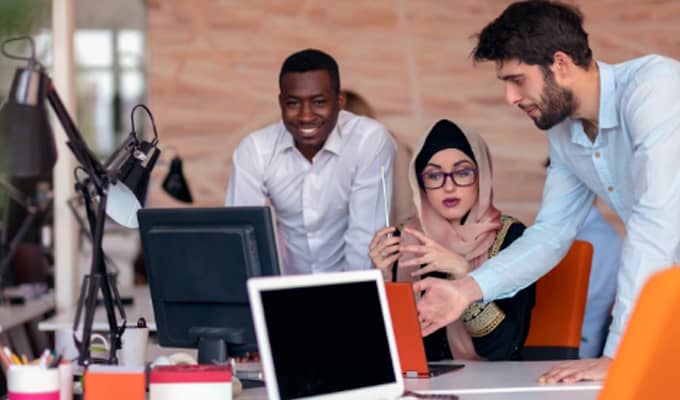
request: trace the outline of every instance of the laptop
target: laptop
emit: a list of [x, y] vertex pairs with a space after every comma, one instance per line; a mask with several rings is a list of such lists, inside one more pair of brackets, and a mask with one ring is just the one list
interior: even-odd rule
[[404, 393], [404, 385], [382, 277], [379, 270], [276, 277], [251, 278], [248, 282], [248, 291], [267, 390], [268, 398], [274, 400], [301, 399], [397, 399]]
[[462, 368], [464, 364], [428, 364], [417, 313], [415, 298], [411, 282], [385, 282], [385, 289], [396, 340], [400, 363], [403, 375], [407, 378], [427, 378], [436, 376]]

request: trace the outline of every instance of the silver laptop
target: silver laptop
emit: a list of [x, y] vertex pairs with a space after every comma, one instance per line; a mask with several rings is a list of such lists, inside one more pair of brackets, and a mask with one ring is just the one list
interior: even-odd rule
[[397, 399], [405, 392], [394, 335], [381, 274], [378, 270], [367, 271], [276, 277], [253, 278], [248, 281], [248, 290], [259, 350], [269, 399], [275, 400], [300, 399]]

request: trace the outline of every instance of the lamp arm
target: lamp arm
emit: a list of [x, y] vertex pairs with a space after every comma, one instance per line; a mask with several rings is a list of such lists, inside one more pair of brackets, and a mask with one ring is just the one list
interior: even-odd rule
[[[89, 277], [85, 277], [83, 286], [88, 288], [80, 293], [86, 297], [79, 298], [74, 325], [74, 333], [78, 330], [81, 312], [84, 312], [83, 331], [82, 341], [75, 340], [79, 353], [79, 365], [86, 365], [92, 362], [90, 351], [90, 342], [98, 293], [101, 288], [108, 323], [111, 348], [108, 363], [117, 364], [116, 350], [120, 348], [120, 339], [125, 328], [125, 313], [122, 307], [118, 292], [113, 288], [114, 284], [109, 279], [105, 264], [105, 257], [102, 247], [103, 234], [106, 215], [107, 192], [110, 181], [106, 169], [89, 148], [58, 94], [51, 79], [47, 75], [47, 97], [67, 136], [67, 145], [88, 176], [88, 183], [79, 183], [75, 186], [83, 195], [86, 207], [88, 220], [92, 237], [92, 248], [93, 254]], [[115, 308], [117, 307], [122, 319], [122, 326], [118, 326]], [[93, 198], [89, 187], [93, 187], [98, 198]]]
[[107, 183], [107, 174], [102, 164], [92, 152], [87, 145], [82, 135], [79, 131], [75, 123], [66, 109], [50, 77], [47, 75], [47, 97], [66, 134], [68, 140], [67, 145], [95, 186], [99, 195], [105, 190]]

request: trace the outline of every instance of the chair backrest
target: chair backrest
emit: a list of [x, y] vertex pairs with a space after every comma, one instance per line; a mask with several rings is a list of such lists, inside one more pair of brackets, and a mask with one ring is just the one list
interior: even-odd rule
[[680, 357], [680, 320], [677, 315], [677, 310], [680, 303], [680, 264], [675, 267], [658, 273], [651, 277], [645, 285], [637, 301], [598, 400], [665, 399], [678, 398], [678, 371], [677, 362]]
[[522, 354], [523, 359], [528, 360], [573, 359], [578, 358], [578, 351], [580, 344], [583, 319], [585, 308], [592, 260], [593, 248], [589, 242], [576, 240], [562, 261], [548, 273], [536, 282], [536, 300], [532, 315], [528, 336]]

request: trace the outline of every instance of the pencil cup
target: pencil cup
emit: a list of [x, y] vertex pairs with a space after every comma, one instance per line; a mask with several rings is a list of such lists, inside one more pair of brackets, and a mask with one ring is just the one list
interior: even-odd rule
[[60, 381], [59, 370], [56, 368], [44, 368], [38, 365], [10, 365], [8, 372], [7, 380], [8, 386], [8, 400], [60, 400]]
[[124, 332], [121, 339], [121, 349], [119, 353], [120, 359], [122, 365], [139, 367], [145, 365], [145, 358], [149, 332], [147, 327], [127, 327]]

